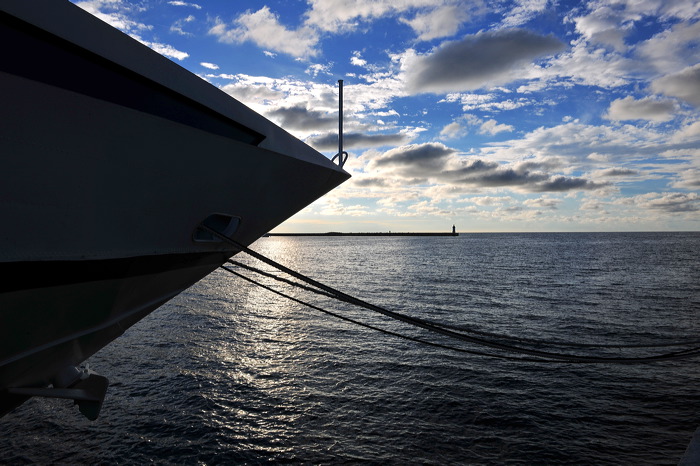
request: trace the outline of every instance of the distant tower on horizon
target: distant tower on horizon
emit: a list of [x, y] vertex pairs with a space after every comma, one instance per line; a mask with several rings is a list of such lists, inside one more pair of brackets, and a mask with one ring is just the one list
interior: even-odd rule
[[452, 234], [455, 235], [456, 233], [456, 228], [454, 224], [452, 227]]

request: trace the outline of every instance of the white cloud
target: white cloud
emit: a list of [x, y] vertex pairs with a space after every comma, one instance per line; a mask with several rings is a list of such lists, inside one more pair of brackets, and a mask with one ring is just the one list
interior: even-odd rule
[[167, 57], [176, 59], [181, 61], [189, 57], [188, 53], [178, 50], [170, 45], [157, 42], [153, 42], [142, 39], [140, 36], [134, 34], [130, 34], [132, 38], [136, 39], [143, 44], [147, 46], [158, 53]]
[[459, 102], [462, 106], [462, 111], [467, 112], [478, 110], [488, 112], [496, 112], [514, 110], [526, 106], [532, 105], [536, 102], [524, 97], [521, 97], [514, 100], [509, 98], [498, 100], [498, 95], [494, 93], [478, 94], [472, 93], [452, 93], [447, 95], [447, 97], [439, 102]]
[[315, 78], [320, 74], [327, 75], [332, 75], [331, 69], [332, 63], [326, 64], [313, 64], [308, 67], [305, 72]]
[[[608, 51], [602, 48], [590, 48], [586, 40], [580, 38], [573, 41], [570, 50], [552, 59], [548, 64], [547, 68], [540, 70], [540, 76], [544, 79], [556, 82], [560, 85], [570, 83], [589, 86], [597, 86], [603, 88], [612, 88], [626, 85], [630, 82], [632, 72], [640, 65], [618, 53]], [[561, 82], [562, 77], [571, 82]]]
[[134, 20], [130, 17], [139, 9], [128, 3], [123, 2], [120, 0], [88, 0], [75, 3], [76, 5], [105, 22], [118, 29], [126, 33], [133, 34], [153, 29], [153, 26], [144, 24]]
[[655, 193], [653, 192], [633, 197], [633, 202], [637, 205], [648, 210], [659, 211], [667, 213], [692, 212], [700, 211], [700, 196], [696, 193], [687, 193], [673, 192]]
[[700, 61], [700, 21], [693, 22], [682, 22], [663, 30], [637, 47], [638, 55], [659, 72], [663, 74], [677, 73], [683, 69], [696, 64]]
[[361, 58], [361, 53], [358, 51], [354, 51], [352, 56], [350, 60], [350, 63], [355, 66], [362, 67], [366, 67], [367, 65], [367, 61]]
[[589, 164], [631, 162], [659, 155], [669, 148], [670, 138], [666, 133], [629, 125], [623, 125], [616, 127], [588, 125], [575, 121], [548, 128], [541, 127], [526, 134], [521, 138], [490, 144], [482, 149], [482, 155], [496, 160], [507, 161], [522, 160], [526, 157], [534, 157], [539, 161], [559, 159], [572, 169], [585, 167]]
[[576, 30], [581, 34], [589, 41], [609, 46], [619, 51], [624, 51], [626, 47], [624, 43], [624, 37], [633, 24], [626, 22], [622, 12], [614, 10], [612, 7], [605, 5], [597, 8], [587, 15], [575, 18]]
[[226, 79], [234, 81], [223, 86], [222, 90], [257, 111], [264, 111], [265, 107], [270, 106], [276, 106], [282, 104], [287, 95], [284, 91], [274, 84], [274, 81], [268, 78], [255, 77], [243, 75], [207, 75], [207, 77]]
[[696, 121], [679, 128], [675, 134], [673, 134], [670, 140], [673, 143], [695, 142], [700, 143], [700, 121]]
[[528, 22], [539, 14], [545, 11], [548, 7], [550, 2], [547, 0], [517, 0], [512, 10], [505, 14], [505, 19], [500, 23], [504, 27], [518, 27]]
[[468, 13], [463, 5], [446, 5], [424, 13], [419, 13], [412, 19], [401, 18], [401, 21], [409, 25], [415, 32], [418, 36], [418, 40], [427, 41], [437, 38], [451, 36], [457, 32], [460, 26], [468, 17]]
[[466, 129], [462, 125], [457, 122], [453, 122], [443, 127], [439, 135], [448, 139], [455, 139], [462, 136], [466, 133]]
[[496, 120], [490, 119], [481, 124], [479, 131], [482, 134], [486, 134], [495, 135], [502, 132], [506, 132], [513, 131], [514, 127], [510, 125], [504, 124], [498, 124]]
[[209, 34], [216, 36], [220, 42], [229, 43], [240, 43], [251, 41], [260, 47], [297, 57], [309, 57], [317, 54], [315, 47], [319, 39], [317, 29], [303, 26], [295, 30], [288, 29], [279, 22], [279, 18], [266, 6], [255, 12], [249, 11], [241, 15], [229, 26], [217, 18], [214, 26], [209, 30]]
[[464, 200], [467, 202], [470, 202], [482, 206], [497, 206], [509, 203], [513, 201], [513, 198], [509, 196], [481, 196], [479, 197], [472, 197]]
[[152, 30], [153, 26], [136, 21], [130, 18], [135, 14], [144, 8], [119, 0], [89, 0], [87, 1], [77, 2], [76, 5], [93, 15], [114, 27], [130, 35], [131, 37], [164, 56], [182, 61], [190, 55], [187, 53], [179, 50], [168, 44], [147, 40], [141, 37], [142, 33]]
[[700, 8], [699, 10], [697, 0], [681, 0], [669, 1], [657, 0], [659, 6], [662, 19], [678, 19], [686, 21], [696, 19], [700, 16]]
[[201, 5], [194, 3], [190, 3], [178, 0], [173, 0], [168, 2], [168, 4], [175, 6], [182, 6], [191, 7], [197, 9], [202, 9]]
[[435, 0], [357, 0], [350, 2], [343, 0], [309, 0], [311, 8], [306, 15], [308, 24], [327, 32], [346, 32], [354, 30], [359, 26], [360, 22], [380, 18], [389, 14], [397, 14], [419, 8], [435, 8]]
[[547, 197], [543, 197], [541, 198], [527, 199], [523, 201], [523, 204], [529, 207], [541, 209], [547, 209], [556, 210], [561, 202], [561, 200]]
[[700, 190], [700, 168], [690, 168], [681, 171], [678, 175], [678, 179], [671, 184], [672, 188], [693, 190], [698, 191]]
[[473, 127], [478, 128], [478, 133], [481, 134], [495, 135], [499, 133], [514, 130], [513, 126], [505, 124], [500, 124], [494, 119], [483, 120], [471, 114], [465, 114], [456, 121], [444, 126], [440, 133], [441, 136], [447, 139], [456, 139], [467, 134], [467, 127]]
[[612, 102], [604, 118], [612, 120], [638, 120], [642, 119], [657, 122], [661, 122], [668, 121], [673, 118], [673, 113], [676, 108], [675, 104], [669, 100], [661, 100], [648, 97], [642, 99], [636, 100], [631, 95], [622, 99], [618, 99]]
[[213, 70], [218, 70], [219, 68], [219, 66], [215, 64], [206, 62], [201, 62], [200, 65], [208, 69]]
[[185, 36], [192, 36], [192, 34], [184, 30], [183, 28], [185, 24], [193, 22], [196, 18], [192, 15], [190, 15], [185, 18], [179, 20], [172, 24], [170, 28], [170, 32]]

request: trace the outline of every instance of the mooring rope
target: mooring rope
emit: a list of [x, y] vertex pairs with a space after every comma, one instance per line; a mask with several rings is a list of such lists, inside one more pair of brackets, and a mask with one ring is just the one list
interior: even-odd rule
[[317, 306], [294, 297], [273, 288], [222, 265], [220, 268], [238, 277], [273, 293], [302, 305], [345, 321], [365, 328], [373, 330], [392, 336], [404, 339], [425, 345], [473, 355], [490, 357], [515, 361], [525, 362], [561, 363], [563, 361], [545, 359], [510, 356], [465, 349], [433, 342], [388, 330], [368, 324]]
[[[202, 224], [200, 228], [220, 238], [254, 258], [309, 285], [314, 289], [289, 280], [285, 281], [292, 286], [302, 287], [308, 291], [320, 292], [325, 296], [373, 311], [401, 322], [460, 341], [492, 348], [506, 352], [535, 356], [535, 358], [526, 358], [471, 351], [414, 338], [368, 325], [299, 300], [253, 280], [226, 267], [225, 270], [266, 289], [304, 305], [341, 319], [386, 333], [433, 346], [485, 356], [532, 362], [601, 363], [613, 363], [624, 364], [656, 362], [673, 359], [687, 358], [700, 355], [700, 347], [694, 347], [685, 350], [648, 356], [630, 357], [611, 357], [570, 354], [528, 348], [482, 338], [488, 332], [482, 332], [479, 337], [455, 331], [438, 324], [391, 311], [356, 298], [317, 281], [272, 260]], [[625, 345], [604, 345], [568, 343], [567, 346], [606, 347], [620, 348]], [[526, 339], [493, 334], [487, 336], [524, 343]], [[234, 265], [245, 268], [258, 274], [258, 270], [235, 261], [228, 261]], [[551, 342], [530, 339], [526, 342], [544, 346]], [[260, 270], [267, 277], [279, 278]], [[667, 346], [686, 346], [687, 344], [670, 344]], [[655, 345], [641, 345], [633, 347], [650, 347]], [[554, 346], [562, 346], [561, 342]]]
[[[700, 344], [700, 340], [677, 341], [666, 343], [622, 344], [587, 343], [569, 342], [555, 340], [533, 339], [477, 330], [464, 326], [452, 325], [413, 317], [415, 319], [428, 324], [462, 333], [491, 337], [503, 340], [514, 341], [520, 343], [528, 343], [541, 346], [549, 346], [579, 348], [594, 348], [603, 349], [607, 348], [618, 349], [660, 348], [686, 346]], [[335, 295], [279, 276], [249, 265], [233, 260], [227, 260], [228, 263], [255, 273], [295, 287], [327, 297], [337, 299]]]

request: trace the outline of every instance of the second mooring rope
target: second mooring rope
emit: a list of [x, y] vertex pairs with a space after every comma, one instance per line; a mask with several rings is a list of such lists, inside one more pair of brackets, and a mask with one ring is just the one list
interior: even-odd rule
[[695, 346], [679, 351], [634, 357], [604, 356], [596, 356], [581, 354], [569, 354], [556, 351], [545, 351], [536, 347], [614, 348], [675, 347], [697, 345], [700, 341], [696, 340], [667, 343], [622, 345], [557, 342], [508, 336], [445, 325], [401, 314], [361, 300], [308, 277], [254, 251], [206, 226], [199, 227], [220, 238], [254, 258], [306, 284], [299, 283], [233, 260], [227, 261], [232, 265], [295, 287], [375, 312], [390, 318], [435, 334], [439, 334], [452, 340], [495, 349], [500, 353], [469, 350], [451, 345], [445, 345], [383, 329], [322, 308], [293, 297], [224, 266], [222, 268], [232, 274], [283, 297], [331, 316], [387, 334], [436, 347], [470, 354], [524, 362], [565, 363], [632, 364], [647, 363], [694, 357], [700, 355], [700, 347]]

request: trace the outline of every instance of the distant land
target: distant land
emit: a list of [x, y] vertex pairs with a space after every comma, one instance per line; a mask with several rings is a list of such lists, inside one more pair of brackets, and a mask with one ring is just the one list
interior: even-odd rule
[[326, 232], [324, 233], [269, 233], [265, 235], [270, 237], [277, 236], [283, 236], [287, 237], [294, 236], [360, 236], [364, 237], [371, 236], [380, 236], [384, 237], [389, 236], [423, 236], [421, 237], [430, 236], [459, 236], [459, 233], [455, 232], [359, 232], [355, 233], [333, 232]]

